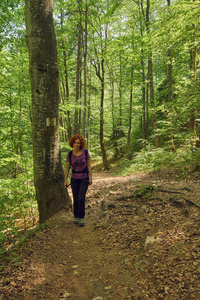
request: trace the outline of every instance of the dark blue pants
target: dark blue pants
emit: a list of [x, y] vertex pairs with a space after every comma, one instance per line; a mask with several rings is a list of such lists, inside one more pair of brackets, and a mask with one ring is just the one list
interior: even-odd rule
[[73, 196], [73, 207], [74, 217], [83, 219], [85, 215], [85, 196], [88, 188], [89, 182], [89, 178], [79, 179], [77, 179], [71, 178], [71, 185]]

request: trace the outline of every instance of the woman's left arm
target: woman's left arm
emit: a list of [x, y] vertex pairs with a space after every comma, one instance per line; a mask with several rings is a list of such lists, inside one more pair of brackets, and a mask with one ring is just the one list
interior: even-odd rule
[[91, 165], [90, 160], [87, 160], [87, 164], [89, 173], [89, 183], [91, 186], [92, 182], [92, 169]]

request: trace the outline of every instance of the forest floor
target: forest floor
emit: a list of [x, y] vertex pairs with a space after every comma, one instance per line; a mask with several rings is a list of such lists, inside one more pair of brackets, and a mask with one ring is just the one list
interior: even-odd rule
[[200, 299], [200, 180], [197, 174], [180, 180], [176, 173], [155, 175], [139, 174], [128, 176], [110, 176], [109, 173], [94, 172], [94, 183], [89, 188], [87, 195], [85, 226], [81, 227], [73, 224], [73, 216], [71, 212], [61, 211], [49, 220], [47, 226], [41, 231], [36, 232], [19, 251], [19, 267], [14, 267], [11, 263], [3, 270], [0, 280], [0, 299], [6, 300], [19, 299], [32, 300], [53, 299], [87, 300], [160, 299]]

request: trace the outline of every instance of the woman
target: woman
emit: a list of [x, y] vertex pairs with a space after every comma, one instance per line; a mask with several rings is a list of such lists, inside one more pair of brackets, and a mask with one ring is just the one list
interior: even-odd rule
[[64, 186], [67, 187], [67, 179], [70, 167], [72, 165], [71, 185], [73, 196], [73, 200], [74, 223], [80, 226], [84, 226], [85, 209], [85, 196], [89, 185], [93, 184], [92, 183], [92, 170], [90, 162], [90, 156], [86, 149], [84, 151], [85, 143], [84, 138], [80, 135], [76, 134], [70, 138], [69, 145], [74, 149], [68, 153], [66, 161], [65, 178]]

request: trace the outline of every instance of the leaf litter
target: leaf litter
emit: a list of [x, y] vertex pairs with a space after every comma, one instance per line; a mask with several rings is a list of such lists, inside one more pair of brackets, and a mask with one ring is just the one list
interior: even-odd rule
[[87, 192], [85, 227], [81, 228], [72, 223], [73, 217], [71, 212], [61, 211], [49, 220], [46, 227], [41, 231], [34, 234], [19, 250], [18, 266], [14, 266], [10, 263], [3, 269], [0, 284], [0, 299], [6, 300], [19, 299], [31, 300], [46, 299], [63, 299], [80, 300], [109, 299], [113, 300], [134, 299], [200, 299], [200, 216], [200, 187], [198, 179], [179, 180], [175, 177], [158, 178], [154, 175], [136, 174], [138, 175], [110, 177], [107, 173], [94, 174], [94, 182]]

